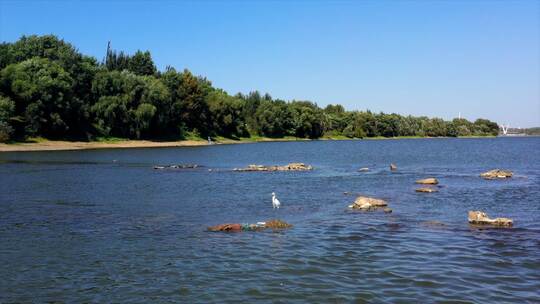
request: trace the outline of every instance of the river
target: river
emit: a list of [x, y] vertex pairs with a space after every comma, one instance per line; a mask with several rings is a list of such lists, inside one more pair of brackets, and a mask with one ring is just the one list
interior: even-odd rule
[[[371, 303], [421, 302], [476, 303], [540, 302], [540, 137], [521, 138], [455, 139], [424, 139], [282, 142], [196, 147], [0, 153], [0, 303], [23, 302], [222, 303], [228, 302]], [[278, 218], [295, 225], [290, 230], [226, 233], [207, 232], [205, 227], [222, 223], [252, 223]], [[514, 218], [514, 227], [510, 229], [479, 229], [468, 225], [468, 210], [482, 210], [492, 217]], [[232, 172], [233, 168], [256, 164], [286, 164], [290, 162], [302, 162], [315, 166], [310, 172]], [[346, 208], [356, 197], [343, 192], [373, 196], [387, 200], [393, 212], [354, 212]], [[414, 180], [433, 176], [440, 181], [439, 193], [416, 193]], [[511, 179], [487, 181], [479, 177], [479, 173], [496, 168], [510, 169], [515, 175]], [[195, 163], [204, 166], [196, 169], [154, 170], [153, 165]], [[283, 206], [274, 211], [271, 202], [271, 192], [276, 193]], [[390, 173], [389, 163], [396, 163], [398, 170]], [[369, 172], [357, 172], [362, 167], [370, 168]]]

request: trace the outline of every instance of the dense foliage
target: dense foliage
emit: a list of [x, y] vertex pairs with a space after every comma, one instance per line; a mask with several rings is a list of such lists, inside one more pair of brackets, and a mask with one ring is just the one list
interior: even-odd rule
[[329, 105], [323, 109], [308, 101], [294, 101], [288, 102], [255, 92], [233, 95], [213, 87], [211, 82], [186, 70], [180, 72], [169, 66], [164, 72], [158, 71], [149, 52], [137, 51], [133, 56], [108, 49], [103, 62], [82, 54], [70, 44], [52, 35], [23, 37], [16, 42], [0, 44], [0, 141], [17, 140], [30, 136], [41, 136], [54, 139], [92, 139], [103, 136], [110, 137], [160, 139], [182, 139], [188, 134], [202, 137], [217, 136], [235, 138], [252, 136], [318, 138], [324, 136], [344, 136], [349, 138], [411, 136], [446, 136], [497, 135], [500, 127], [495, 123], [481, 118], [472, 123], [462, 118], [447, 122], [438, 118], [416, 117], [391, 114], [354, 111], [347, 111], [340, 105]]
[[536, 128], [531, 128], [525, 129], [525, 134], [533, 136], [540, 136], [540, 127], [534, 127]]

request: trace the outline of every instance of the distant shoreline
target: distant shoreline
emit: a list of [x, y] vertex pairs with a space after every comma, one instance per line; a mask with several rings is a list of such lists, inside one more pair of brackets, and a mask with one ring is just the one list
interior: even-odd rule
[[[139, 140], [121, 140], [99, 141], [74, 141], [56, 140], [38, 139], [32, 142], [18, 142], [6, 144], [0, 143], [0, 152], [20, 152], [43, 151], [58, 151], [81, 150], [106, 149], [148, 148], [185, 147], [196, 147], [213, 145], [232, 144], [271, 142], [311, 141], [310, 139], [290, 137], [278, 138], [255, 137], [257, 138], [244, 138], [237, 140], [223, 138], [219, 138], [211, 144], [204, 140], [195, 140], [163, 141]], [[325, 137], [314, 140], [318, 141], [351, 140], [391, 140], [414, 139], [440, 139], [449, 137], [405, 137], [378, 137], [359, 139], [355, 139], [339, 137]], [[495, 138], [495, 136], [467, 136], [457, 138]]]

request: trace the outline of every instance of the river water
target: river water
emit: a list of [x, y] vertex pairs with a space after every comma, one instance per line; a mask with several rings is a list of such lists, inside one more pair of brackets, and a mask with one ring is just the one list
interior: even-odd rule
[[[428, 139], [284, 142], [198, 147], [10, 153], [0, 153], [0, 303], [22, 302], [221, 303], [227, 302], [376, 303], [438, 302], [467, 303], [540, 303], [540, 138], [454, 139]], [[207, 232], [205, 227], [222, 223], [251, 223], [278, 218], [295, 225], [291, 229], [280, 231], [225, 233]], [[468, 210], [482, 210], [492, 217], [514, 218], [514, 227], [510, 229], [480, 229], [467, 225]], [[290, 162], [302, 162], [315, 166], [312, 172], [231, 172], [233, 168], [255, 164], [285, 164]], [[373, 196], [387, 200], [394, 212], [353, 212], [346, 208], [356, 197], [343, 192]], [[414, 180], [436, 176], [441, 186], [438, 193], [416, 193]], [[516, 175], [509, 180], [491, 181], [480, 179], [479, 173], [496, 168], [511, 169]], [[153, 170], [153, 165], [199, 163], [203, 168], [180, 170]], [[275, 192], [283, 205], [280, 210], [272, 210], [271, 192]], [[396, 173], [388, 170], [390, 162], [398, 166]], [[370, 172], [357, 172], [360, 167], [370, 167]]]

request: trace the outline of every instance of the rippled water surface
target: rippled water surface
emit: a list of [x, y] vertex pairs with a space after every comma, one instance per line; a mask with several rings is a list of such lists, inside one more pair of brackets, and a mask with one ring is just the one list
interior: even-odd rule
[[[540, 303], [540, 138], [494, 138], [490, 139], [439, 139], [360, 141], [326, 141], [221, 145], [205, 147], [14, 153], [0, 153], [0, 303], [23, 302], [96, 302], [152, 303], [169, 302], [200, 303], [222, 302], [397, 303], [417, 302], [490, 303]], [[207, 226], [228, 222], [251, 223], [279, 217], [294, 225], [292, 229], [281, 231], [214, 233], [205, 231]], [[516, 222], [513, 229], [478, 229], [467, 225], [467, 210], [483, 210], [493, 217], [511, 217]], [[316, 167], [312, 172], [272, 172], [238, 173], [230, 169], [251, 164], [285, 164], [289, 162], [305, 162]], [[373, 196], [387, 199], [394, 213], [348, 211], [347, 206], [356, 198], [343, 192]], [[426, 194], [415, 193], [415, 179], [435, 176], [442, 183], [438, 193]], [[487, 181], [478, 177], [479, 173], [495, 168], [510, 169], [516, 174], [511, 180]], [[206, 167], [186, 170], [153, 170], [153, 164], [197, 163]], [[270, 193], [275, 191], [282, 204], [282, 209], [272, 210]], [[397, 163], [398, 171], [393, 173], [387, 169], [390, 162]], [[360, 167], [370, 167], [367, 173], [357, 172]]]

